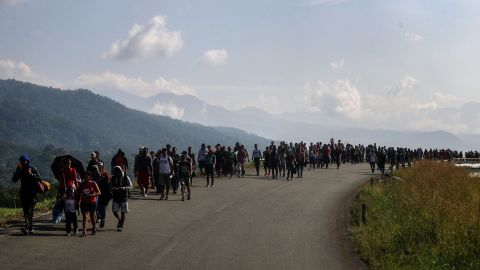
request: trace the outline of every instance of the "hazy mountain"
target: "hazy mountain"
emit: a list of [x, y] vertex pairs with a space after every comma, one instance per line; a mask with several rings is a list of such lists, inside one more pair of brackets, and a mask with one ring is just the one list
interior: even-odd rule
[[[278, 140], [297, 141], [325, 141], [332, 137], [338, 138], [353, 143], [366, 143], [375, 142], [386, 145], [417, 147], [448, 147], [458, 149], [474, 148], [478, 146], [474, 141], [475, 136], [467, 136], [460, 138], [448, 132], [442, 131], [423, 132], [415, 131], [401, 131], [348, 127], [332, 118], [317, 113], [293, 112], [275, 115], [254, 107], [249, 107], [235, 111], [218, 106], [211, 105], [196, 97], [186, 95], [182, 96], [162, 93], [150, 98], [142, 98], [127, 94], [115, 92], [106, 93], [127, 106], [139, 110], [152, 111], [156, 104], [162, 104], [176, 107], [183, 112], [181, 118], [186, 121], [208, 125], [230, 126], [250, 131], [261, 136]], [[465, 114], [478, 115], [476, 105], [472, 104], [467, 104], [459, 109], [444, 109], [438, 113], [444, 117], [452, 117], [451, 115], [458, 114], [457, 110], [463, 110]]]

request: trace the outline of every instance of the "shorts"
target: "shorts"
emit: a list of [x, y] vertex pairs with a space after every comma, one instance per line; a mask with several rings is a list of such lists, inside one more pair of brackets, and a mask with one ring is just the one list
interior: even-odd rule
[[91, 216], [92, 215], [96, 212], [97, 206], [97, 204], [95, 203], [89, 203], [83, 202], [80, 204], [81, 212], [83, 215], [89, 212]]
[[198, 165], [199, 165], [199, 169], [201, 169], [205, 168], [205, 160], [199, 160]]
[[170, 184], [170, 174], [160, 174], [159, 177], [159, 182], [158, 182], [160, 186], [169, 186]]
[[128, 213], [129, 211], [128, 206], [128, 202], [117, 202], [113, 201], [112, 206], [112, 212], [117, 213], [119, 212], [124, 213]]

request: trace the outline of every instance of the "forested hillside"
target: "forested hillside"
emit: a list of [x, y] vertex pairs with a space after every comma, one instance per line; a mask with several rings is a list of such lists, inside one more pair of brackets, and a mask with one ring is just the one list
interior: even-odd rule
[[[77, 152], [88, 157], [88, 153], [94, 150], [98, 150], [109, 155], [119, 148], [124, 149], [129, 155], [133, 155], [141, 144], [152, 149], [158, 149], [169, 143], [184, 151], [189, 144], [197, 150], [201, 143], [231, 145], [238, 141], [249, 147], [256, 143], [262, 146], [267, 144], [268, 140], [237, 129], [218, 127], [210, 127], [185, 122], [167, 117], [154, 115], [130, 109], [106, 97], [94, 94], [87, 90], [64, 91], [12, 80], [0, 80], [0, 139], [2, 143], [0, 150], [1, 162], [1, 170], [13, 170], [19, 155], [24, 152], [29, 152], [41, 154], [49, 153], [49, 159], [55, 152]], [[5, 181], [3, 173], [1, 181]], [[40, 167], [45, 170], [43, 163]]]

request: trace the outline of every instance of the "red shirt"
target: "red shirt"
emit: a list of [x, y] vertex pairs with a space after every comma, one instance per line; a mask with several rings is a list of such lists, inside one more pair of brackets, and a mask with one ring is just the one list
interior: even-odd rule
[[84, 196], [86, 195], [93, 194], [98, 192], [98, 188], [95, 182], [93, 181], [86, 181], [81, 184], [79, 190], [81, 197], [81, 202], [86, 203], [96, 203], [97, 200], [97, 196], [93, 197], [94, 196], [90, 197]]
[[73, 168], [69, 168], [69, 170], [65, 172], [64, 172], [57, 178], [59, 182], [59, 191], [61, 192], [65, 192], [65, 186], [66, 184], [66, 188], [73, 188], [74, 184], [75, 185], [77, 177], [77, 173], [75, 169]]

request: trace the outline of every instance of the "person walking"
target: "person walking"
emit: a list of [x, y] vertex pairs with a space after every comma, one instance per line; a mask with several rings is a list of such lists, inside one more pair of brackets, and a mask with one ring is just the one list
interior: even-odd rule
[[[209, 187], [209, 186], [212, 187], [214, 186], [214, 170], [216, 161], [215, 160], [215, 156], [212, 150], [209, 150], [208, 154], [205, 159], [205, 169], [207, 184], [206, 186]], [[211, 179], [211, 184], [210, 181], [210, 177]]]
[[270, 163], [272, 174], [272, 179], [276, 179], [278, 178], [278, 174], [279, 158], [276, 146], [272, 144], [271, 149], [272, 147], [270, 154]]
[[91, 172], [86, 170], [84, 182], [81, 183], [79, 188], [80, 204], [80, 208], [82, 213], [83, 237], [87, 237], [86, 236], [87, 227], [86, 229], [87, 217], [87, 212], [89, 215], [92, 226], [92, 235], [96, 235], [96, 217], [97, 203], [97, 199], [101, 194], [100, 190], [96, 182], [93, 181]]
[[191, 196], [190, 181], [189, 181], [192, 170], [192, 162], [190, 158], [188, 156], [186, 151], [184, 151], [181, 156], [179, 164], [179, 179], [181, 187], [182, 199], [183, 202], [185, 199], [185, 191], [187, 191], [187, 200], [191, 200]]
[[372, 173], [376, 172], [375, 171], [375, 167], [377, 162], [377, 156], [374, 150], [372, 149], [370, 149], [368, 158]]
[[16, 183], [20, 180], [21, 187], [20, 188], [20, 198], [24, 216], [25, 222], [25, 227], [22, 227], [21, 230], [24, 235], [30, 234], [30, 235], [34, 234], [33, 225], [33, 220], [34, 210], [36, 202], [37, 197], [37, 186], [39, 181], [41, 181], [40, 176], [36, 169], [30, 165], [30, 161], [28, 155], [23, 155], [19, 158], [19, 162], [12, 178], [12, 182]]
[[260, 150], [259, 151], [258, 146], [256, 143], [254, 146], [254, 149], [252, 153], [252, 157], [253, 159], [256, 171], [256, 175], [259, 176], [260, 168], [260, 163], [262, 158], [262, 154]]
[[200, 175], [202, 176], [204, 175], [205, 161], [206, 158], [208, 154], [208, 150], [206, 148], [205, 144], [202, 143], [201, 146], [200, 150], [198, 152], [198, 156], [197, 154], [198, 160], [198, 166], [200, 170]]
[[64, 204], [64, 208], [66, 223], [65, 227], [67, 236], [71, 236], [72, 225], [73, 227], [73, 233], [75, 236], [78, 232], [78, 223], [77, 219], [78, 203], [76, 197], [76, 189], [72, 188], [68, 188], [65, 193]]
[[166, 148], [163, 148], [159, 157], [158, 160], [159, 165], [158, 166], [158, 171], [159, 179], [158, 183], [156, 183], [158, 191], [159, 189], [160, 191], [160, 200], [164, 200], [162, 199], [168, 200], [168, 198], [170, 187], [170, 178], [173, 172], [173, 162], [172, 157], [168, 156], [168, 152]]
[[146, 199], [148, 196], [148, 191], [150, 178], [152, 170], [152, 164], [150, 158], [148, 154], [148, 148], [144, 147], [140, 152], [135, 161], [134, 168], [134, 172], [135, 176], [137, 179], [137, 183], [140, 187], [141, 195], [145, 197]]
[[124, 227], [126, 215], [129, 211], [128, 206], [128, 191], [132, 188], [132, 184], [128, 176], [123, 173], [121, 166], [116, 166], [113, 170], [113, 175], [111, 180], [112, 198], [112, 210], [114, 217], [118, 220], [117, 227], [117, 231], [122, 232]]
[[99, 162], [98, 165], [92, 165], [92, 173], [94, 181], [96, 182], [100, 190], [101, 194], [98, 199], [97, 208], [97, 220], [100, 224], [100, 228], [103, 228], [105, 226], [106, 218], [106, 210], [111, 199], [112, 193], [109, 182], [110, 180], [108, 174], [105, 172], [104, 167], [102, 162]]
[[293, 179], [293, 177], [295, 173], [295, 156], [293, 152], [294, 151], [288, 151], [286, 157], [287, 176], [287, 181], [291, 179]]

